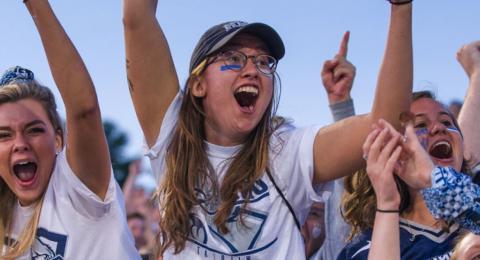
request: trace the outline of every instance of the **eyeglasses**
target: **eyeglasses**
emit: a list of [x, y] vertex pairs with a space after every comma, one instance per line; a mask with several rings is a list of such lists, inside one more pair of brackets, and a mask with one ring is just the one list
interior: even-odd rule
[[213, 61], [213, 62], [219, 59], [223, 60], [225, 67], [222, 67], [222, 69], [228, 69], [238, 71], [245, 67], [248, 59], [251, 58], [253, 62], [256, 66], [256, 69], [263, 74], [269, 76], [275, 73], [277, 64], [277, 60], [273, 57], [269, 55], [263, 54], [255, 56], [249, 56], [239, 51], [229, 50], [231, 51], [220, 52]]

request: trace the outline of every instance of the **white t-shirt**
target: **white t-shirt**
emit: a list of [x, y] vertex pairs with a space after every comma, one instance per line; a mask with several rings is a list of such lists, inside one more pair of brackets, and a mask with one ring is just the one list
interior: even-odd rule
[[[239, 224], [237, 219], [243, 203], [241, 194], [234, 206], [227, 225], [230, 231], [227, 235], [221, 234], [213, 222], [214, 215], [216, 211], [216, 207], [203, 202], [202, 206], [194, 206], [191, 211], [192, 215], [190, 221], [192, 228], [184, 250], [177, 255], [173, 255], [173, 250], [168, 250], [164, 255], [164, 259], [176, 258], [183, 259], [305, 259], [304, 243], [300, 233], [288, 208], [278, 193], [266, 174], [256, 182], [252, 191], [252, 196], [244, 214], [247, 228]], [[291, 126], [284, 126], [275, 132], [270, 141], [270, 169], [275, 181], [292, 206], [300, 222], [303, 223], [313, 200], [319, 199], [312, 187], [313, 169], [313, 147], [314, 139], [319, 127], [297, 129]], [[155, 144], [151, 149], [146, 148], [146, 155], [150, 158], [154, 174], [159, 182], [165, 167], [165, 151], [176, 123], [183, 95], [178, 94], [165, 115], [159, 135]], [[206, 142], [207, 152], [209, 160], [217, 174], [219, 180], [221, 180], [229, 160], [242, 146], [226, 147], [211, 144]], [[198, 195], [200, 200], [205, 191], [200, 189]]]
[[[126, 223], [123, 195], [112, 175], [106, 196], [103, 201], [85, 186], [72, 171], [66, 159], [64, 150], [57, 156], [55, 168], [53, 172], [45, 194], [35, 240], [30, 250], [19, 259], [120, 259], [141, 259], [134, 245], [134, 241]], [[33, 207], [22, 207], [17, 203], [14, 213], [13, 239], [18, 238], [33, 213]]]

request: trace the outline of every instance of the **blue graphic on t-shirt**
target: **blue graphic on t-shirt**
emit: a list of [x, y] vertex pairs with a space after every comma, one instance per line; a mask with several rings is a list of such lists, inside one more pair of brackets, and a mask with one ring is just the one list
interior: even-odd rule
[[38, 228], [35, 240], [31, 248], [32, 259], [37, 260], [59, 260], [64, 259], [67, 239], [67, 236], [49, 231], [43, 228]]
[[[268, 248], [276, 242], [277, 238], [265, 244], [260, 245], [256, 244], [259, 240], [269, 213], [242, 207], [245, 199], [241, 198], [237, 199], [232, 210], [231, 214], [227, 220], [227, 226], [230, 233], [222, 234], [213, 223], [213, 219], [216, 212], [216, 207], [215, 203], [209, 203], [208, 198], [204, 191], [197, 189], [197, 197], [200, 201], [203, 212], [209, 226], [205, 226], [200, 217], [194, 214], [190, 214], [190, 237], [187, 239], [198, 246], [197, 253], [207, 258], [212, 254], [218, 254], [220, 258], [227, 257], [245, 257], [247, 260], [252, 255]], [[255, 181], [255, 183], [250, 195], [250, 199], [249, 203], [254, 203], [269, 197], [269, 192], [267, 184], [261, 180]], [[238, 218], [242, 216], [246, 226], [239, 224]], [[222, 248], [228, 248], [227, 252], [218, 248], [218, 243], [222, 244]], [[213, 242], [208, 240], [213, 238]], [[209, 232], [211, 237], [207, 235]]]

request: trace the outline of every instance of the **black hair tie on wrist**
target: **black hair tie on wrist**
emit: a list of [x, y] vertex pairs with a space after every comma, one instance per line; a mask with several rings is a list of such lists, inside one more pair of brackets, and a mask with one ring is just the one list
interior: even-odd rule
[[385, 210], [377, 208], [376, 209], [377, 212], [386, 213], [400, 213], [400, 210]]
[[390, 4], [395, 5], [401, 5], [408, 4], [413, 2], [413, 0], [408, 0], [404, 1], [400, 0], [387, 0]]

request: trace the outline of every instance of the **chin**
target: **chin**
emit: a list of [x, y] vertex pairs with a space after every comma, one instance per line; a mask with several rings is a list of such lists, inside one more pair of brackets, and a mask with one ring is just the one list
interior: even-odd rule
[[28, 206], [34, 203], [39, 201], [42, 198], [43, 192], [39, 192], [35, 190], [30, 190], [32, 191], [22, 192], [20, 193], [22, 194], [15, 194], [19, 201], [22, 206]]

